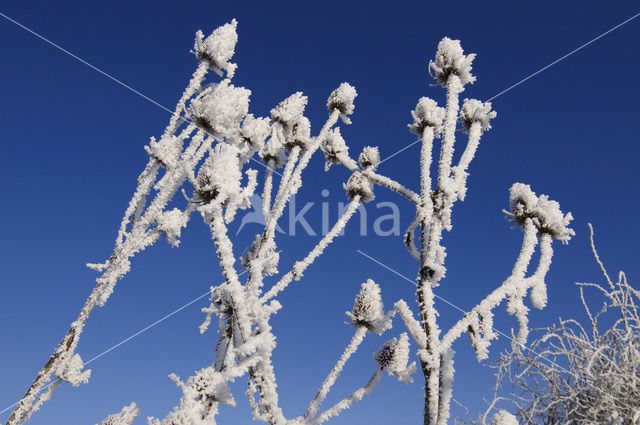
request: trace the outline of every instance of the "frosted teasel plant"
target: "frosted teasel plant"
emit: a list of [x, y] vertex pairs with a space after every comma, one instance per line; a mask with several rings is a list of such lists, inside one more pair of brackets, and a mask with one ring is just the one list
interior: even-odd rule
[[[212, 363], [184, 380], [175, 375], [170, 376], [183, 392], [180, 402], [164, 419], [149, 419], [150, 425], [214, 424], [221, 404], [236, 405], [229, 383], [246, 378], [247, 395], [254, 419], [272, 424], [321, 424], [372, 392], [384, 371], [407, 383], [418, 366], [410, 361], [409, 335], [403, 333], [384, 344], [373, 357], [376, 363], [373, 375], [363, 386], [324, 411], [322, 404], [347, 362], [368, 333], [382, 333], [391, 327], [391, 316], [398, 313], [418, 347], [418, 361], [426, 380], [424, 424], [444, 424], [448, 422], [454, 372], [452, 343], [462, 334], [467, 332], [480, 360], [486, 357], [490, 341], [496, 337], [492, 329], [493, 309], [505, 299], [509, 313], [515, 314], [520, 325], [519, 340], [526, 340], [528, 308], [522, 302], [530, 288], [534, 306], [543, 307], [546, 295], [543, 279], [550, 265], [552, 238], [567, 242], [574, 232], [567, 227], [572, 216], [562, 214], [557, 203], [542, 195], [537, 197], [526, 184], [512, 186], [509, 218], [524, 231], [524, 244], [511, 276], [441, 337], [433, 292], [445, 275], [445, 250], [442, 244], [442, 232], [452, 230], [451, 213], [454, 203], [465, 198], [468, 169], [481, 139], [495, 115], [489, 103], [465, 99], [460, 108], [459, 97], [466, 85], [476, 80], [470, 71], [474, 55], [464, 55], [458, 41], [443, 39], [428, 69], [447, 93], [444, 109], [428, 98], [420, 98], [409, 127], [421, 140], [419, 192], [415, 192], [377, 170], [381, 162], [378, 147], [367, 146], [354, 160], [336, 123], [350, 124], [357, 92], [345, 82], [327, 98], [328, 119], [315, 134], [304, 114], [308, 99], [301, 93], [294, 93], [271, 110], [269, 117], [257, 117], [249, 112], [250, 90], [231, 84], [237, 65], [230, 62], [237, 42], [235, 19], [206, 38], [198, 31], [193, 52], [200, 61], [164, 132], [145, 147], [149, 157], [120, 226], [113, 254], [105, 263], [88, 265], [102, 274], [78, 317], [9, 419], [8, 425], [24, 424], [64, 380], [76, 386], [90, 378], [76, 349], [83, 327], [94, 307], [105, 305], [117, 281], [129, 271], [133, 257], [162, 238], [177, 247], [182, 230], [197, 211], [210, 229], [226, 282], [211, 289], [211, 305], [203, 309], [206, 316], [199, 330], [205, 332], [217, 316], [219, 336]], [[348, 315], [355, 334], [301, 417], [286, 418], [279, 401], [275, 371], [271, 359], [277, 342], [269, 321], [282, 307], [276, 297], [294, 281], [298, 280], [343, 229], [361, 204], [373, 200], [375, 185], [383, 186], [405, 197], [415, 207], [415, 216], [404, 236], [409, 253], [418, 261], [417, 318], [403, 299], [385, 314], [378, 284], [368, 279], [362, 286]], [[343, 185], [350, 202], [342, 215], [311, 251], [282, 275], [276, 236], [277, 224], [290, 201], [303, 184], [302, 173], [318, 149], [325, 155], [327, 171], [331, 165], [344, 165], [352, 174]], [[249, 196], [260, 191], [266, 223], [240, 259], [227, 230], [238, 211], [249, 207]], [[466, 146], [456, 165], [452, 163], [458, 122], [467, 136]], [[104, 420], [130, 425], [138, 411], [136, 406]], [[541, 253], [537, 270], [527, 278], [527, 269], [538, 241]], [[435, 139], [441, 139], [439, 160], [434, 162]], [[208, 70], [220, 76], [219, 82], [207, 81]], [[182, 198], [184, 207], [168, 208]], [[265, 167], [264, 178], [258, 182], [258, 171]], [[414, 237], [419, 227], [419, 246]]]
[[[138, 185], [126, 210], [117, 235], [113, 253], [105, 263], [87, 265], [101, 274], [79, 315], [10, 417], [7, 425], [23, 424], [49, 399], [63, 381], [75, 386], [88, 381], [90, 374], [76, 350], [85, 324], [94, 308], [105, 304], [118, 281], [130, 270], [132, 257], [164, 238], [173, 246], [179, 246], [182, 231], [197, 211], [210, 229], [225, 280], [224, 284], [211, 288], [211, 305], [203, 310], [206, 317], [199, 330], [205, 333], [214, 315], [218, 318], [219, 336], [212, 364], [183, 381], [173, 373], [170, 377], [183, 391], [180, 403], [163, 419], [149, 419], [149, 424], [213, 424], [221, 404], [236, 405], [228, 384], [242, 377], [248, 381], [247, 394], [255, 419], [272, 424], [301, 424], [322, 423], [370, 393], [384, 370], [406, 382], [416, 364], [408, 365], [408, 347], [406, 335], [382, 360], [378, 355], [374, 376], [368, 383], [332, 407], [322, 411], [320, 407], [346, 362], [369, 332], [380, 334], [391, 327], [392, 311], [384, 313], [379, 285], [369, 279], [363, 286], [349, 315], [356, 333], [302, 416], [286, 420], [279, 403], [275, 372], [270, 360], [277, 341], [268, 321], [282, 307], [275, 297], [293, 281], [301, 279], [305, 271], [344, 228], [361, 203], [373, 198], [371, 180], [362, 173], [379, 162], [378, 150], [367, 147], [361, 156], [362, 168], [348, 157], [346, 146], [336, 125], [339, 120], [348, 125], [354, 109], [355, 89], [344, 82], [331, 94], [327, 102], [329, 116], [319, 132], [312, 136], [310, 120], [303, 115], [308, 99], [301, 93], [294, 93], [272, 109], [269, 117], [257, 117], [249, 112], [250, 90], [231, 84], [237, 65], [230, 62], [238, 39], [235, 20], [215, 30], [208, 38], [198, 31], [193, 51], [199, 63], [164, 132], [144, 147], [150, 158], [138, 179]], [[355, 173], [344, 186], [351, 200], [342, 216], [312, 250], [266, 289], [266, 279], [278, 274], [279, 258], [275, 240], [277, 224], [289, 202], [302, 185], [302, 173], [315, 153], [330, 140], [335, 140], [335, 161], [348, 164]], [[228, 235], [228, 227], [238, 211], [250, 207], [249, 198], [260, 189], [267, 224], [241, 258], [236, 257], [236, 248]], [[102, 424], [132, 424], [140, 410], [134, 403], [103, 420]], [[259, 189], [257, 170], [248, 167], [253, 164], [266, 170]], [[209, 70], [221, 77], [216, 83], [208, 81]], [[184, 206], [169, 209], [168, 205], [179, 204], [182, 197]], [[278, 185], [274, 174], [282, 176]]]
[[[604, 283], [577, 283], [587, 320], [561, 319], [553, 326], [535, 329], [535, 338], [527, 349], [514, 342], [496, 363], [496, 386], [494, 396], [485, 412], [470, 423], [481, 424], [500, 424], [499, 418], [510, 417], [511, 423], [542, 424], [578, 423], [588, 425], [629, 425], [640, 424], [640, 292], [629, 284], [625, 272], [619, 271], [616, 281], [609, 275], [596, 250], [592, 228], [589, 224], [592, 252], [604, 279]], [[506, 388], [511, 396], [500, 396]], [[502, 407], [512, 410], [517, 414], [507, 413]], [[596, 299], [600, 299], [600, 305], [595, 304]]]

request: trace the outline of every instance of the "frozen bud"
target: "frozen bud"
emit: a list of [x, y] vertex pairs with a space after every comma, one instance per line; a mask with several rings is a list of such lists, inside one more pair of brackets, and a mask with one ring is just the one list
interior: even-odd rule
[[238, 65], [229, 62], [233, 55], [238, 38], [236, 31], [237, 22], [234, 18], [230, 23], [216, 29], [210, 36], [205, 39], [202, 31], [197, 31], [196, 36], [193, 53], [201, 60], [206, 62], [213, 71], [222, 77], [222, 70], [226, 70], [228, 78], [232, 78]]
[[437, 102], [427, 97], [423, 97], [419, 99], [415, 109], [411, 112], [414, 122], [408, 125], [411, 132], [419, 136], [422, 136], [424, 129], [428, 127], [434, 128], [433, 129], [435, 137], [441, 133], [443, 120], [445, 115], [445, 109], [437, 106]]
[[248, 112], [249, 104], [250, 90], [244, 88], [231, 85], [229, 80], [224, 80], [220, 83], [211, 85], [193, 100], [191, 106], [191, 111], [193, 115], [194, 123], [207, 132], [213, 134], [219, 135], [226, 138], [234, 138], [240, 128], [240, 124]]
[[372, 201], [374, 198], [373, 189], [373, 185], [368, 177], [367, 177], [360, 172], [356, 170], [349, 179], [346, 184], [343, 184], [343, 188], [345, 189], [349, 197], [353, 200], [355, 196], [359, 196], [361, 202], [366, 203]]
[[321, 149], [324, 154], [326, 159], [325, 170], [326, 172], [331, 164], [340, 162], [340, 156], [348, 154], [348, 148], [344, 139], [341, 135], [339, 127], [329, 131], [328, 131], [326, 136], [321, 145]]
[[429, 71], [432, 77], [436, 79], [444, 87], [452, 74], [459, 77], [460, 81], [463, 86], [468, 83], [472, 83], [477, 79], [471, 75], [472, 63], [475, 57], [475, 54], [464, 55], [464, 53], [459, 40], [452, 40], [446, 37], [439, 42], [435, 60], [429, 62]]
[[161, 213], [155, 218], [157, 229], [163, 233], [170, 244], [175, 247], [179, 245], [179, 238], [181, 234], [181, 229], [187, 225], [187, 218], [180, 209], [174, 208], [173, 210]]
[[352, 114], [354, 110], [354, 100], [357, 95], [355, 88], [347, 83], [342, 83], [337, 89], [332, 92], [327, 101], [327, 107], [330, 112], [337, 110], [340, 112], [340, 117], [345, 124], [352, 124], [348, 116]]
[[504, 410], [500, 410], [499, 412], [494, 415], [492, 420], [490, 424], [493, 425], [520, 425], [516, 417], [510, 413]]
[[388, 374], [397, 376], [401, 381], [406, 382], [412, 381], [411, 375], [416, 369], [415, 363], [407, 365], [409, 357], [409, 342], [407, 333], [403, 332], [398, 338], [394, 338], [384, 343], [379, 350], [375, 353], [374, 357], [379, 366], [382, 370], [386, 370]]
[[384, 313], [382, 299], [380, 293], [380, 287], [373, 280], [369, 279], [361, 285], [361, 289], [354, 301], [352, 311], [345, 314], [352, 320], [351, 326], [365, 326], [369, 331], [381, 334], [387, 329], [391, 327], [390, 319]]
[[478, 100], [472, 99], [464, 99], [463, 105], [461, 109], [459, 122], [465, 129], [468, 133], [473, 123], [480, 123], [482, 132], [491, 129], [490, 120], [496, 117], [497, 113], [495, 111], [491, 111], [491, 103], [489, 102], [484, 103]]
[[248, 114], [243, 121], [240, 131], [242, 139], [242, 143], [247, 145], [244, 150], [255, 152], [264, 146], [265, 141], [269, 134], [270, 128], [269, 120], [266, 118], [255, 118], [252, 114]]
[[296, 92], [283, 101], [270, 111], [272, 120], [280, 123], [284, 126], [290, 126], [299, 121], [302, 117], [307, 104], [308, 98], [301, 93], [303, 92]]
[[239, 151], [236, 147], [224, 143], [220, 143], [213, 148], [197, 174], [195, 189], [197, 201], [205, 204], [215, 199], [219, 202], [223, 203], [241, 192], [241, 185], [242, 173], [240, 167], [240, 161], [238, 155]]
[[568, 227], [573, 218], [571, 213], [563, 214], [561, 210], [558, 202], [551, 200], [545, 195], [536, 196], [529, 186], [521, 183], [515, 183], [510, 189], [510, 204], [511, 210], [507, 213], [511, 220], [515, 222], [518, 226], [522, 227], [527, 219], [531, 219], [540, 234], [548, 234], [555, 239], [559, 240], [563, 243], [567, 243], [575, 233], [572, 229]]
[[152, 157], [159, 161], [162, 166], [166, 168], [174, 168], [177, 164], [183, 147], [182, 140], [172, 135], [162, 138], [159, 142], [152, 136], [149, 145], [145, 147], [146, 152]]
[[379, 152], [377, 147], [366, 146], [361, 153], [358, 158], [360, 167], [363, 169], [370, 169], [375, 171], [380, 162], [380, 157]]
[[309, 143], [311, 139], [311, 134], [310, 121], [306, 117], [302, 116], [299, 120], [286, 127], [285, 141], [284, 145], [286, 149], [291, 150], [295, 146], [302, 148], [306, 147]]

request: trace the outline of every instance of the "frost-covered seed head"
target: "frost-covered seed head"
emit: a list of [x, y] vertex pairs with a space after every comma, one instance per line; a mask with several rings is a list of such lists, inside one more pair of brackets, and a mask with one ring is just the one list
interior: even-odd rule
[[330, 112], [337, 110], [340, 112], [340, 117], [345, 124], [350, 124], [351, 122], [348, 116], [352, 114], [354, 110], [354, 100], [357, 95], [357, 93], [354, 87], [345, 82], [340, 85], [337, 89], [332, 92], [327, 101], [327, 107]]
[[398, 338], [394, 338], [384, 343], [374, 356], [374, 357], [380, 368], [387, 371], [391, 375], [401, 375], [407, 368], [409, 356], [409, 343], [407, 334], [403, 332]]
[[481, 101], [473, 99], [464, 99], [463, 105], [461, 109], [459, 122], [468, 132], [472, 125], [472, 124], [476, 122], [480, 123], [482, 131], [486, 131], [491, 129], [490, 120], [496, 117], [497, 113], [491, 110], [491, 102], [482, 103]]
[[311, 133], [310, 122], [307, 117], [301, 116], [299, 120], [295, 122], [291, 125], [286, 128], [287, 132], [284, 145], [286, 149], [291, 150], [294, 146], [298, 146], [302, 148], [306, 147], [309, 143], [311, 139]]
[[235, 48], [238, 38], [236, 31], [237, 22], [234, 18], [230, 23], [216, 29], [210, 36], [205, 39], [202, 31], [197, 31], [196, 36], [193, 53], [201, 60], [206, 62], [213, 71], [222, 77], [222, 70], [226, 70], [228, 78], [232, 78], [237, 67], [237, 65], [229, 62], [234, 53]]
[[182, 227], [186, 226], [187, 218], [180, 209], [174, 208], [173, 210], [160, 213], [156, 218], [157, 229], [163, 233], [169, 243], [173, 246], [178, 246]]
[[361, 202], [366, 203], [372, 201], [374, 198], [373, 189], [373, 185], [368, 177], [367, 177], [360, 172], [356, 170], [349, 179], [346, 184], [343, 184], [343, 186], [346, 191], [348, 195], [352, 201], [355, 196], [360, 196]]
[[375, 171], [380, 162], [380, 157], [378, 147], [365, 146], [358, 159], [359, 164], [362, 169], [366, 169], [370, 168], [370, 169]]
[[240, 131], [242, 142], [248, 145], [245, 150], [254, 152], [261, 149], [264, 145], [265, 141], [269, 134], [270, 128], [269, 120], [266, 118], [255, 118], [252, 114], [248, 114], [243, 121]]
[[237, 147], [229, 145], [224, 143], [220, 143], [214, 147], [200, 169], [197, 176], [195, 189], [198, 201], [205, 204], [215, 199], [221, 203], [223, 203], [241, 192], [241, 182], [242, 174], [238, 155], [239, 151]]
[[563, 243], [567, 243], [575, 234], [574, 230], [568, 227], [573, 218], [571, 213], [563, 214], [561, 210], [558, 202], [551, 200], [545, 195], [536, 196], [529, 185], [519, 183], [515, 183], [510, 189], [510, 210], [509, 218], [522, 228], [527, 219], [531, 219], [540, 234], [546, 233]]
[[451, 75], [457, 75], [460, 79], [460, 81], [463, 86], [468, 83], [472, 83], [477, 79], [471, 74], [472, 62], [475, 58], [475, 54], [471, 54], [465, 55], [459, 40], [452, 40], [446, 37], [439, 42], [435, 60], [429, 62], [429, 71], [432, 77], [436, 79], [442, 86], [446, 86], [448, 80]]
[[211, 85], [192, 101], [191, 108], [195, 124], [207, 132], [213, 134], [232, 139], [236, 137], [243, 119], [248, 114], [250, 90], [240, 87], [236, 87], [230, 84], [230, 80], [226, 79], [219, 83]]
[[437, 102], [427, 97], [422, 97], [419, 100], [414, 111], [411, 112], [414, 122], [408, 125], [411, 132], [419, 136], [422, 136], [424, 129], [428, 127], [433, 127], [434, 135], [437, 136], [441, 133], [445, 112], [444, 108], [438, 107]]
[[326, 159], [325, 169], [328, 169], [331, 164], [336, 163], [340, 161], [339, 156], [348, 154], [348, 147], [344, 139], [341, 135], [339, 127], [326, 132], [327, 134], [321, 145], [321, 149]]
[[352, 321], [351, 326], [364, 326], [370, 331], [381, 335], [390, 325], [390, 320], [384, 313], [382, 299], [380, 293], [380, 287], [373, 280], [369, 279], [364, 283], [362, 283], [360, 291], [354, 300], [354, 304], [351, 312], [346, 313]]
[[291, 126], [302, 118], [306, 106], [309, 99], [301, 93], [303, 92], [296, 92], [283, 101], [270, 111], [271, 117], [273, 121], [278, 122], [285, 126]]
[[160, 162], [161, 165], [166, 168], [174, 168], [177, 164], [183, 147], [182, 140], [173, 135], [162, 138], [160, 141], [156, 141], [154, 137], [151, 137], [151, 140], [148, 146], [145, 146], [145, 149], [148, 154]]

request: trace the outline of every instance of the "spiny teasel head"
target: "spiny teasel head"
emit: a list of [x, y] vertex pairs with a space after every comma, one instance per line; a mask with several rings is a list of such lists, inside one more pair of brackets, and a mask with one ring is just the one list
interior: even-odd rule
[[230, 80], [226, 79], [221, 82], [210, 85], [197, 96], [191, 103], [191, 111], [194, 123], [208, 133], [230, 139], [229, 142], [236, 139], [243, 119], [247, 115], [249, 107], [249, 99], [251, 91], [242, 87], [236, 87], [230, 84]]
[[409, 342], [407, 333], [403, 332], [398, 338], [394, 338], [384, 343], [378, 351], [373, 356], [381, 369], [387, 371], [388, 374], [397, 376], [403, 382], [412, 382], [411, 374], [415, 372], [416, 368], [416, 364], [407, 365], [409, 358]]
[[445, 37], [439, 42], [435, 60], [429, 62], [429, 71], [432, 77], [438, 80], [439, 84], [445, 87], [451, 75], [455, 75], [460, 78], [460, 82], [463, 86], [468, 83], [472, 83], [477, 79], [471, 74], [472, 62], [476, 55], [472, 54], [465, 55], [459, 40], [452, 40], [447, 37]]
[[437, 106], [437, 102], [427, 97], [421, 97], [418, 102], [415, 109], [411, 112], [414, 122], [408, 125], [411, 132], [421, 137], [425, 128], [429, 127], [433, 128], [434, 136], [439, 136], [442, 130], [442, 125], [445, 114], [445, 109]]
[[270, 126], [268, 118], [256, 118], [251, 114], [247, 114], [242, 123], [240, 130], [240, 139], [239, 147], [244, 154], [244, 157], [248, 159], [253, 153], [260, 150], [264, 145], [266, 139], [269, 135], [270, 131]]
[[466, 132], [468, 132], [474, 123], [479, 123], [483, 132], [491, 129], [490, 120], [496, 117], [497, 113], [491, 110], [491, 102], [486, 102], [484, 103], [478, 100], [472, 99], [464, 99], [460, 114], [459, 122], [462, 125]]
[[197, 56], [199, 60], [206, 62], [212, 70], [221, 76], [224, 69], [227, 73], [227, 78], [232, 78], [237, 67], [237, 65], [229, 62], [233, 55], [238, 39], [236, 31], [237, 26], [237, 22], [234, 18], [230, 23], [224, 25], [216, 29], [210, 36], [205, 39], [203, 34], [200, 30], [196, 32], [196, 36], [193, 53]]
[[355, 108], [354, 104], [354, 100], [357, 95], [356, 88], [345, 82], [332, 92], [327, 101], [327, 108], [331, 113], [335, 110], [339, 110], [341, 120], [346, 124], [352, 124], [348, 116], [352, 114]]
[[539, 234], [548, 234], [553, 238], [561, 241], [566, 244], [575, 234], [574, 230], [568, 227], [573, 218], [571, 213], [563, 214], [561, 210], [558, 202], [551, 200], [545, 195], [538, 196], [532, 191], [530, 186], [520, 183], [514, 183], [510, 189], [510, 212], [505, 212], [510, 220], [516, 223], [519, 227], [523, 226], [527, 219], [531, 219], [537, 229]]
[[222, 204], [241, 192], [241, 183], [242, 175], [239, 158], [239, 151], [237, 147], [224, 143], [220, 143], [211, 150], [210, 154], [200, 168], [196, 178], [194, 189], [196, 193], [194, 200], [205, 205], [214, 199]]
[[296, 146], [298, 146], [303, 149], [308, 145], [311, 140], [311, 124], [307, 117], [301, 116], [298, 120], [292, 124], [285, 127], [285, 138], [284, 147], [289, 150]]
[[380, 157], [378, 147], [365, 146], [360, 154], [358, 160], [360, 166], [363, 170], [370, 169], [374, 171], [380, 163]]
[[359, 171], [355, 171], [345, 184], [343, 184], [343, 187], [346, 191], [350, 199], [354, 199], [358, 195], [362, 203], [366, 203], [374, 200], [373, 185], [369, 178]]
[[274, 108], [270, 112], [272, 120], [281, 124], [286, 128], [292, 126], [301, 120], [308, 101], [308, 98], [301, 93], [303, 92], [296, 92], [281, 102]]
[[391, 328], [391, 320], [384, 312], [382, 299], [380, 293], [380, 287], [372, 279], [368, 279], [365, 283], [362, 283], [360, 291], [354, 300], [354, 304], [351, 312], [346, 313], [348, 317], [352, 320], [351, 326], [365, 326], [369, 331], [381, 334], [387, 329]]
[[339, 127], [327, 132], [324, 140], [322, 141], [321, 148], [326, 160], [325, 167], [326, 172], [332, 164], [340, 162], [340, 156], [344, 155], [348, 155], [348, 147], [344, 139], [341, 135]]

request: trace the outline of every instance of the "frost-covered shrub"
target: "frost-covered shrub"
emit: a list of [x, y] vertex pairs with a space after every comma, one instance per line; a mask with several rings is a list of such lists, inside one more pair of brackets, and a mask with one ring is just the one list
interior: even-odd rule
[[[510, 419], [509, 424], [582, 424], [587, 425], [608, 424], [631, 425], [640, 423], [640, 292], [631, 286], [623, 272], [619, 272], [618, 279], [615, 283], [608, 274], [596, 251], [591, 228], [592, 250], [604, 276], [604, 284], [588, 283], [578, 283], [581, 299], [589, 320], [586, 326], [574, 319], [560, 320], [556, 325], [535, 330], [536, 338], [526, 347], [513, 343], [510, 351], [502, 354], [497, 366], [497, 392], [490, 406], [490, 410], [499, 404], [511, 404], [518, 418]], [[489, 410], [476, 422], [485, 424]], [[599, 310], [593, 310], [593, 304], [600, 304]], [[503, 410], [495, 416], [508, 415]], [[524, 194], [533, 199], [528, 191], [524, 190]], [[512, 395], [497, 395], [506, 391]]]

